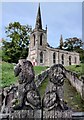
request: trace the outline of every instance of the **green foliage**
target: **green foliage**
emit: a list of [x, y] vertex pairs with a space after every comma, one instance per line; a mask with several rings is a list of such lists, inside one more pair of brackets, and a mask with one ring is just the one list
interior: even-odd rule
[[29, 38], [29, 34], [31, 31], [31, 27], [27, 25], [22, 25], [18, 22], [13, 22], [15, 23], [11, 23], [7, 26], [9, 27], [6, 27], [6, 32], [5, 30], [8, 40], [8, 41], [3, 39], [2, 42], [3, 45], [2, 50], [3, 50], [2, 57], [3, 60], [9, 62], [13, 62], [17, 63], [19, 58], [21, 57], [26, 58], [28, 56], [28, 52]]
[[80, 55], [80, 59], [81, 63], [84, 63], [84, 49], [83, 48], [84, 42], [80, 39], [76, 37], [72, 38], [70, 38], [66, 39], [66, 40], [63, 45], [64, 49], [64, 50], [71, 51], [75, 51], [79, 53]]
[[15, 78], [13, 69], [14, 65], [9, 63], [3, 62], [2, 63], [2, 79], [1, 84], [2, 82], [1, 86], [3, 87], [10, 86], [8, 85], [12, 84], [16, 82], [16, 78]]
[[67, 38], [65, 42], [64, 43], [64, 48], [69, 51], [72, 51], [80, 48], [83, 47], [83, 43], [84, 44], [81, 39], [77, 38], [78, 37], [75, 37], [71, 38]]
[[[1, 81], [0, 82], [1, 83], [0, 86], [5, 87], [11, 85], [11, 84], [16, 83], [17, 80], [19, 79], [14, 76], [14, 65], [6, 62], [2, 62], [2, 64], [0, 64], [0, 68], [1, 68], [2, 65], [2, 71], [0, 71], [0, 78], [2, 76], [2, 79], [0, 79]], [[46, 69], [46, 67], [41, 67], [41, 66], [34, 66], [35, 74], [41, 73], [41, 71], [42, 71]], [[2, 75], [1, 75], [2, 72]], [[1, 70], [1, 69], [0, 69]]]

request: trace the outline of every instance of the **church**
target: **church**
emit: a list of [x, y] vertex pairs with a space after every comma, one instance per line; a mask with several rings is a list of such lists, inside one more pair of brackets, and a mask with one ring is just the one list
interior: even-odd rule
[[[48, 42], [47, 41], [47, 25], [45, 31], [42, 27], [41, 12], [40, 8], [40, 4], [39, 3], [37, 14], [36, 20], [35, 27], [32, 31], [30, 37], [29, 52], [28, 57], [27, 59], [31, 61], [34, 66], [51, 66], [55, 64], [61, 64], [65, 66], [74, 65], [80, 64], [80, 58], [79, 53], [75, 52], [71, 52], [55, 48], [49, 46]], [[61, 41], [63, 39], [61, 35], [61, 39], [60, 37]]]

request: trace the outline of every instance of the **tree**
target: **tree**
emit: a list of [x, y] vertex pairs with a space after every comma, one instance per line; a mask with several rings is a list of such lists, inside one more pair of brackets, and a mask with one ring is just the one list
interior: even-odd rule
[[5, 40], [2, 40], [3, 45], [2, 50], [3, 50], [2, 59], [9, 62], [16, 62], [17, 64], [18, 60], [18, 59], [20, 59], [20, 57], [26, 58], [28, 56], [28, 52], [29, 38], [29, 34], [31, 31], [31, 26], [26, 25], [22, 25], [18, 22], [13, 22], [15, 23], [10, 23], [6, 28], [5, 33], [7, 34], [7, 38], [9, 39]]
[[77, 49], [82, 48], [84, 43], [83, 44], [82, 40], [76, 37], [72, 38], [65, 39], [67, 40], [64, 42], [64, 47], [63, 45], [64, 49], [65, 49], [69, 51], [73, 51]]
[[79, 53], [80, 54], [80, 58], [81, 62], [83, 62], [84, 64], [84, 49], [83, 48], [84, 42], [80, 39], [76, 37], [71, 38], [66, 39], [65, 43], [64, 41], [64, 49], [70, 51], [75, 51]]

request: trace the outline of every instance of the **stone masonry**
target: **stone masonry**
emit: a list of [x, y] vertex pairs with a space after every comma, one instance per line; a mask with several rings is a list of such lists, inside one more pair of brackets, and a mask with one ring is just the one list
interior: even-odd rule
[[[29, 54], [27, 59], [31, 61], [33, 64], [34, 65], [47, 66], [51, 66], [55, 64], [61, 64], [65, 66], [71, 65], [80, 64], [80, 62], [79, 53], [75, 52], [70, 52], [54, 48], [49, 45], [47, 41], [47, 25], [45, 31], [42, 27], [41, 13], [40, 9], [40, 5], [39, 4], [38, 11], [36, 21], [35, 27], [32, 32], [30, 36]], [[62, 35], [60, 39], [64, 39], [62, 37]]]

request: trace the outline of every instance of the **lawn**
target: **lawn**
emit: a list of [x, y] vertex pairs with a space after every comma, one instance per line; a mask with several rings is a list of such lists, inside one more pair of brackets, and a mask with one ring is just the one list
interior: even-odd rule
[[[0, 84], [1, 82], [0, 86], [5, 87], [11, 85], [9, 84], [17, 83], [15, 82], [19, 79], [15, 77], [14, 74], [14, 65], [6, 62], [2, 62], [2, 65], [1, 64], [0, 65], [0, 69], [1, 67], [2, 66], [2, 71], [1, 73], [1, 69], [0, 70], [0, 74], [3, 74], [1, 75], [0, 76], [2, 76], [2, 81], [0, 78]], [[41, 71], [43, 71], [48, 67], [36, 66], [34, 67], [35, 75], [41, 73]]]
[[84, 64], [83, 63], [79, 65], [74, 65], [66, 66], [65, 68], [71, 71], [78, 73], [79, 77], [80, 75], [84, 75]]

